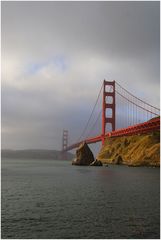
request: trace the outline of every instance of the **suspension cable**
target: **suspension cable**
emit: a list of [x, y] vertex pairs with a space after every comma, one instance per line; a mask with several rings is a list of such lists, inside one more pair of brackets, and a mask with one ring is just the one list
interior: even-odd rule
[[[143, 103], [144, 103], [149, 106], [159, 111], [160, 111], [160, 109], [151, 105], [148, 103], [135, 96], [127, 90], [121, 86], [118, 82], [115, 82], [116, 84], [130, 95], [132, 96]], [[155, 115], [157, 115], [156, 113]]]
[[97, 123], [101, 115], [102, 111], [102, 108], [98, 115], [95, 122], [94, 123], [91, 128], [87, 136], [88, 137], [89, 137]]
[[94, 106], [91, 113], [89, 118], [82, 132], [82, 133], [77, 141], [79, 141], [81, 139], [85, 132], [88, 126], [94, 112], [94, 111], [99, 99], [103, 86], [103, 84], [102, 84], [97, 98]]
[[159, 115], [155, 113], [139, 105], [138, 105], [130, 100], [126, 97], [121, 94], [116, 90], [115, 90], [121, 97], [127, 100], [134, 105], [138, 106], [138, 107], [143, 109], [143, 110], [153, 114], [157, 116]]
[[[102, 111], [102, 109], [101, 109], [94, 123], [90, 129], [90, 130], [87, 136], [89, 137], [92, 132], [92, 131], [96, 125], [101, 115]], [[112, 86], [110, 86], [109, 92], [111, 92], [112, 88]], [[108, 96], [107, 95], [107, 97], [108, 97]]]

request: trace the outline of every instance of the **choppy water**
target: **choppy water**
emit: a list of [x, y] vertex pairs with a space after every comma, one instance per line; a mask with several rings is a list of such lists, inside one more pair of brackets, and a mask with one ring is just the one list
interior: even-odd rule
[[160, 225], [159, 206], [159, 169], [149, 168], [136, 168], [121, 166], [99, 167], [94, 167], [72, 166], [69, 162], [63, 161], [41, 160], [26, 160], [2, 159], [2, 238], [53, 238], [151, 238], [159, 238], [159, 229]]

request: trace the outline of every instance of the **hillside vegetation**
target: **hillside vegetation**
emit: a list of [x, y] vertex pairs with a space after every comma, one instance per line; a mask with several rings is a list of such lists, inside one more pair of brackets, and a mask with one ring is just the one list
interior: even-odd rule
[[105, 143], [101, 150], [100, 151], [97, 157], [97, 159], [102, 161], [103, 163], [120, 164], [125, 164], [131, 166], [160, 166], [160, 133], [159, 131], [149, 134], [128, 136], [126, 137], [110, 138], [106, 139]]

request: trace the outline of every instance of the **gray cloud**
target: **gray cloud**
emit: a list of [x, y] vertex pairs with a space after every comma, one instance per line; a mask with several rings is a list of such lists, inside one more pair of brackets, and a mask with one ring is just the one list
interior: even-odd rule
[[13, 148], [61, 148], [61, 136], [63, 128], [69, 128], [71, 142], [79, 136], [87, 120], [97, 95], [103, 79], [114, 79], [134, 94], [154, 105], [159, 106], [159, 92], [160, 60], [159, 56], [160, 44], [160, 2], [155, 2], [2, 2], [2, 147]]

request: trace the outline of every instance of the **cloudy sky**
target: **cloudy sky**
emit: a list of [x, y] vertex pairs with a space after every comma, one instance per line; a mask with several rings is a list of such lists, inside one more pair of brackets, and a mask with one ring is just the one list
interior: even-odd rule
[[151, 2], [2, 2], [2, 97], [2, 148], [20, 149], [29, 148], [61, 149], [61, 141], [63, 128], [68, 129], [71, 142], [78, 138], [88, 118], [103, 80], [115, 80], [134, 94], [155, 106], [159, 107], [160, 51], [160, 2]]

